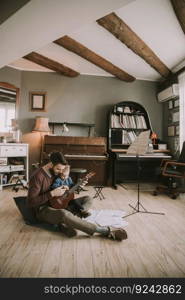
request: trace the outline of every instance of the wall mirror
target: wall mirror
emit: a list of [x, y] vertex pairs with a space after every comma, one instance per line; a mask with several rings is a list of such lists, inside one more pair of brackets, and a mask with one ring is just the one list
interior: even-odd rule
[[18, 88], [11, 84], [3, 82], [0, 82], [0, 135], [3, 136], [3, 133], [7, 133], [10, 132], [12, 125], [12, 119], [15, 120], [18, 118], [18, 112], [19, 92], [19, 88]]

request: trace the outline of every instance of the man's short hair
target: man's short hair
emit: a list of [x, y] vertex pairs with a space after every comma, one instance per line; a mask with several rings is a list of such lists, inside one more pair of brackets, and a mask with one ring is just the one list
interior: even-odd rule
[[50, 160], [53, 164], [54, 165], [60, 164], [65, 165], [69, 164], [67, 162], [67, 161], [64, 156], [61, 152], [60, 152], [55, 151], [51, 153], [50, 156]]

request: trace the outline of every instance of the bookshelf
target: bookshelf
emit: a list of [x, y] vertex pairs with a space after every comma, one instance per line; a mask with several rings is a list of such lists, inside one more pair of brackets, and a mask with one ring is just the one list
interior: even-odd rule
[[[117, 103], [113, 106], [109, 114], [108, 119], [109, 124], [108, 129], [108, 143], [110, 159], [110, 177], [112, 185], [116, 190], [117, 184], [121, 183], [130, 182], [138, 182], [137, 174], [138, 162], [136, 156], [130, 156], [125, 154], [129, 146], [142, 131], [148, 130], [153, 131], [148, 113], [144, 107], [140, 104], [135, 102], [129, 101], [125, 101]], [[162, 159], [166, 159], [171, 157], [168, 153], [167, 149], [163, 150], [158, 143], [153, 151], [154, 153], [150, 156], [144, 155], [140, 161], [141, 172], [140, 175], [140, 181], [145, 182], [151, 181], [152, 183], [158, 179], [157, 172], [161, 163]]]
[[140, 104], [135, 102], [129, 101], [124, 101], [118, 103], [114, 105], [110, 112], [109, 116], [108, 137], [108, 141], [109, 151], [117, 148], [122, 149], [127, 149], [129, 146], [135, 139], [139, 134], [141, 132], [148, 129], [152, 130], [150, 120], [147, 112], [144, 107]]

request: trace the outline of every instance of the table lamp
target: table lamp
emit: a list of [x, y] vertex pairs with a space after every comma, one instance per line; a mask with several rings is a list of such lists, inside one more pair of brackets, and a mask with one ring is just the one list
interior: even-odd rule
[[155, 145], [156, 144], [157, 134], [154, 132], [152, 132], [151, 137], [153, 145]]
[[33, 129], [32, 132], [39, 131], [37, 132], [47, 133], [45, 132], [49, 133], [51, 131], [48, 124], [49, 120], [48, 118], [44, 117], [36, 117], [35, 124]]

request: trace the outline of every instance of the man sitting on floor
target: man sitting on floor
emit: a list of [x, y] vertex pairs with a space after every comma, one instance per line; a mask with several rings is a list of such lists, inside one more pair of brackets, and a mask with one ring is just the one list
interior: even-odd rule
[[[62, 232], [71, 237], [77, 235], [76, 229], [77, 229], [91, 235], [98, 233], [104, 236], [106, 236], [115, 240], [122, 240], [127, 238], [127, 232], [122, 228], [116, 228], [100, 226], [91, 223], [86, 221], [75, 215], [70, 211], [67, 208], [63, 209], [56, 209], [50, 206], [50, 202], [54, 197], [59, 198], [66, 192], [66, 188], [60, 187], [51, 190], [50, 187], [53, 182], [55, 177], [63, 173], [66, 168], [68, 164], [61, 152], [53, 152], [50, 156], [50, 160], [47, 164], [40, 168], [35, 171], [32, 175], [29, 182], [29, 187], [27, 200], [28, 206], [32, 208], [34, 214], [38, 221], [46, 222], [52, 224], [58, 224], [60, 227]], [[92, 203], [92, 199], [86, 195], [86, 199], [81, 200], [79, 204], [83, 207], [84, 211], [88, 210]]]

